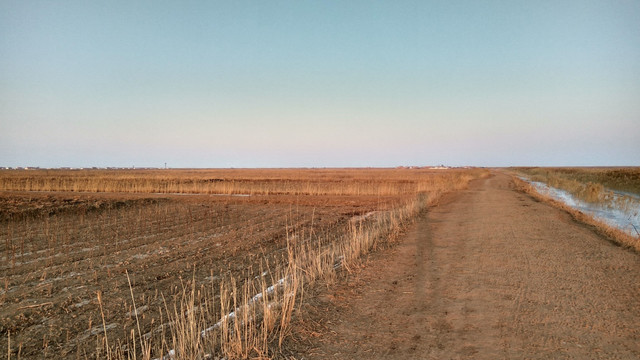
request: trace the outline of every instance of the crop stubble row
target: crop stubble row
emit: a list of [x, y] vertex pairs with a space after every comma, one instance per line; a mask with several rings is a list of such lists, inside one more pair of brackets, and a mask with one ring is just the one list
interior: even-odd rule
[[15, 221], [6, 221], [0, 230], [0, 245], [2, 281], [0, 292], [0, 314], [2, 335], [12, 333], [12, 344], [22, 344], [22, 355], [35, 356], [44, 351], [51, 356], [91, 349], [92, 336], [86, 336], [99, 321], [96, 293], [101, 291], [107, 324], [115, 324], [112, 331], [129, 328], [134, 319], [125, 315], [132, 310], [125, 270], [130, 274], [138, 306], [143, 303], [149, 310], [143, 315], [142, 326], [148, 330], [152, 327], [151, 319], [158, 319], [162, 303], [158, 293], [169, 294], [176, 293], [181, 279], [195, 279], [197, 283], [215, 287], [221, 273], [241, 274], [250, 271], [257, 272], [260, 261], [277, 262], [278, 250], [286, 246], [287, 231], [311, 229], [311, 222], [316, 232], [339, 232], [351, 216], [371, 210], [371, 205], [360, 206], [335, 204], [322, 207], [289, 203], [249, 203], [232, 199], [200, 199], [172, 197], [151, 202], [133, 202], [129, 205], [84, 214], [68, 213], [31, 217]]
[[[292, 183], [317, 185], [313, 193], [301, 194], [295, 186], [292, 192], [245, 197], [196, 195], [190, 196], [148, 194], [5, 191], [0, 194], [0, 346], [6, 350], [10, 336], [12, 353], [28, 358], [46, 357], [51, 358], [84, 356], [94, 354], [98, 334], [105, 328], [111, 338], [125, 339], [135, 324], [130, 291], [134, 293], [136, 304], [143, 333], [151, 331], [163, 321], [161, 311], [177, 301], [182, 288], [192, 280], [199, 286], [217, 287], [221, 278], [227, 275], [249, 279], [260, 275], [264, 268], [285, 261], [287, 239], [330, 241], [347, 233], [350, 219], [374, 211], [395, 208], [423, 190], [445, 191], [459, 175], [406, 170], [368, 171], [357, 172], [352, 170], [302, 173], [295, 171], [248, 171], [215, 174], [214, 178], [230, 178], [233, 183], [257, 181], [257, 193], [264, 192], [264, 183], [275, 183], [270, 189], [280, 189]], [[0, 174], [3, 184], [28, 175], [17, 172]], [[195, 174], [174, 172], [170, 174], [184, 181]], [[39, 172], [34, 177], [51, 176], [46, 172]], [[152, 172], [150, 183], [158, 174]], [[101, 309], [105, 318], [102, 323]], [[132, 285], [129, 289], [128, 275]]]

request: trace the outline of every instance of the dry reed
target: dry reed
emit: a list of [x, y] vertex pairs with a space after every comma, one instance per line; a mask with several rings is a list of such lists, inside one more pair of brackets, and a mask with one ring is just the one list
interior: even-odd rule
[[376, 196], [410, 194], [429, 190], [440, 178], [449, 179], [453, 173], [469, 173], [469, 170], [452, 170], [446, 171], [423, 169], [228, 169], [208, 170], [8, 170], [0, 171], [0, 191], [44, 191], [93, 192], [167, 193], [204, 194], [231, 194], [260, 195], [275, 194], [308, 195], [372, 195]]
[[530, 184], [522, 180], [515, 178], [514, 180], [518, 188], [522, 191], [541, 201], [543, 201], [563, 210], [570, 214], [576, 221], [592, 226], [594, 230], [604, 236], [612, 242], [631, 249], [637, 252], [640, 252], [640, 236], [636, 237], [632, 236], [625, 232], [596, 219], [546, 195], [540, 193]]
[[[229, 187], [226, 191], [259, 193], [369, 195], [391, 194], [401, 200], [392, 208], [382, 209], [354, 218], [340, 235], [314, 228], [313, 214], [310, 221], [291, 220], [291, 227], [285, 230], [287, 244], [284, 257], [280, 258], [266, 254], [256, 278], [255, 271], [247, 270], [245, 274], [229, 273], [207, 287], [197, 286], [195, 280], [181, 284], [181, 291], [159, 309], [160, 317], [141, 327], [137, 311], [142, 307], [136, 301], [130, 278], [131, 306], [135, 321], [125, 337], [114, 335], [105, 318], [102, 306], [111, 300], [102, 293], [98, 295], [102, 324], [99, 330], [88, 333], [96, 339], [96, 357], [114, 359], [143, 359], [164, 358], [197, 359], [223, 357], [228, 358], [266, 358], [275, 356], [289, 332], [291, 319], [303, 298], [304, 289], [319, 279], [332, 279], [338, 271], [351, 271], [364, 253], [395, 239], [413, 218], [443, 193], [465, 187], [470, 180], [486, 174], [482, 171], [448, 171], [438, 172], [398, 170], [379, 171], [374, 169], [358, 171], [351, 170], [301, 171], [229, 171], [230, 185], [238, 183], [245, 187]], [[170, 238], [182, 241], [196, 241], [211, 231], [205, 221], [217, 217], [205, 208], [181, 207], [171, 203], [151, 203], [141, 207], [105, 208], [92, 214], [82, 213], [68, 215], [77, 220], [73, 229], [66, 222], [58, 222], [58, 215], [45, 216], [46, 220], [25, 218], [16, 223], [23, 233], [32, 233], [34, 238], [21, 254], [12, 234], [14, 230], [7, 225], [4, 257], [26, 267], [45, 250], [50, 266], [63, 266], [56, 254], [65, 251], [71, 256], [81, 257], [84, 253], [73, 254], [66, 250], [76, 239], [90, 237], [99, 243], [92, 252], [122, 251], [138, 241], [154, 243], [154, 234], [172, 232]], [[157, 179], [148, 181], [146, 187], [133, 186], [121, 188], [98, 185], [91, 191], [159, 191]], [[202, 191], [197, 187], [164, 188], [166, 192], [189, 191]], [[67, 183], [76, 191], [80, 191], [82, 182], [76, 179]], [[244, 229], [250, 233], [254, 227], [247, 224]], [[204, 191], [219, 191], [208, 186]], [[186, 171], [179, 178], [188, 178]], [[41, 184], [40, 190], [47, 188]]]

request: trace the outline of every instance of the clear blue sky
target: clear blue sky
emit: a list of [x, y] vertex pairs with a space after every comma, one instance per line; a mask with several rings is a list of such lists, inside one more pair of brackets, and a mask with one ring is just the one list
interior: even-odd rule
[[640, 165], [640, 1], [102, 1], [0, 1], [0, 166], [134, 166], [211, 167], [383, 166], [439, 164], [493, 166], [526, 165]]

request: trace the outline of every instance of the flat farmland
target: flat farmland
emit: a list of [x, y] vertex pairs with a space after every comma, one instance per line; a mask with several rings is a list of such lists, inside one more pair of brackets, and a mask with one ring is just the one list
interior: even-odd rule
[[[465, 187], [468, 181], [483, 174], [480, 170], [370, 169], [270, 170], [172, 170], [4, 171], [0, 173], [0, 345], [13, 358], [134, 358], [152, 358], [185, 346], [176, 343], [175, 319], [167, 320], [184, 301], [186, 288], [196, 295], [191, 310], [197, 311], [201, 302], [219, 303], [240, 287], [249, 280], [259, 278], [269, 285], [279, 280], [276, 270], [292, 260], [291, 243], [306, 243], [309, 248], [321, 249], [343, 242], [359, 225], [381, 221], [375, 214], [390, 214], [417, 201], [424, 205], [437, 201], [440, 194]], [[220, 352], [231, 357], [250, 356], [252, 349], [231, 351], [218, 343], [196, 346], [200, 356]], [[225, 311], [199, 316], [198, 325], [213, 324]], [[270, 337], [269, 346], [257, 353], [273, 356]], [[331, 261], [346, 256], [332, 253]], [[237, 308], [234, 296], [230, 309]]]
[[298, 348], [292, 357], [311, 359], [639, 359], [640, 354], [640, 257], [634, 248], [621, 246], [598, 227], [582, 221], [575, 214], [527, 190], [518, 179], [502, 170], [495, 170], [490, 177], [473, 181], [467, 189], [444, 195], [438, 205], [420, 215], [397, 245], [372, 254], [365, 268], [339, 285], [320, 291], [307, 303], [308, 313], [299, 324], [291, 347]]

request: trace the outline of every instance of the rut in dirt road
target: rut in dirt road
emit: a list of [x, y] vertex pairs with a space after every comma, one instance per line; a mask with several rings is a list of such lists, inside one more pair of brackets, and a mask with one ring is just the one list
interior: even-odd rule
[[309, 359], [355, 359], [359, 358], [424, 359], [603, 358], [640, 358], [640, 255], [616, 246], [586, 226], [575, 222], [568, 214], [516, 191], [510, 176], [499, 173], [492, 177], [474, 182], [468, 190], [450, 195], [418, 221], [402, 242], [393, 249], [380, 252], [356, 278], [321, 297], [308, 316], [316, 323], [317, 331], [307, 340], [310, 345], [299, 356]]

